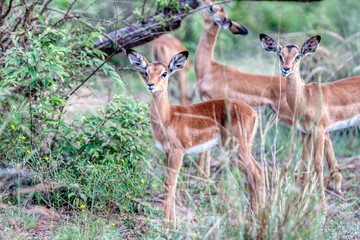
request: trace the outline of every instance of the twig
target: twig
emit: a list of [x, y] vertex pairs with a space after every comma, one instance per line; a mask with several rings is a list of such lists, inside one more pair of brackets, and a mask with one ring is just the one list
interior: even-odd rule
[[77, 0], [74, 0], [69, 7], [66, 12], [63, 18], [58, 21], [53, 25], [56, 26], [60, 23], [66, 19], [71, 9]]
[[[80, 16], [76, 16], [74, 15], [68, 14], [68, 17], [67, 15], [66, 19], [71, 18], [73, 18], [77, 20], [81, 23], [91, 28], [93, 28], [95, 27], [91, 24], [82, 20], [79, 19], [85, 17], [78, 15]], [[97, 29], [93, 29], [98, 32], [99, 32], [111, 42], [114, 44], [116, 44], [115, 43], [110, 36], [109, 36], [105, 33]], [[55, 8], [49, 7], [45, 8], [48, 10], [57, 12], [65, 14], [65, 11], [60, 10]]]
[[103, 63], [98, 66], [86, 79], [81, 83], [72, 91], [71, 91], [65, 99], [66, 100], [72, 95], [83, 85], [100, 69], [104, 64], [110, 60], [113, 55], [115, 55], [116, 51], [115, 51], [104, 61], [103, 62]]
[[48, 7], [48, 5], [54, 0], [49, 0], [45, 2], [41, 8], [39, 12], [39, 15], [42, 15]]
[[325, 192], [330, 194], [338, 198], [344, 202], [349, 202], [354, 200], [358, 200], [358, 198], [345, 198], [338, 194], [325, 188]]
[[[0, 26], [1, 26], [4, 20], [10, 12], [12, 8], [12, 6], [13, 0], [10, 0], [8, 9], [6, 11], [4, 14], [0, 15]], [[1, 13], [2, 11], [4, 6], [5, 0], [3, 0], [1, 3], [0, 10], [1, 8]]]
[[129, 213], [129, 210], [126, 209], [120, 206], [112, 200], [108, 198], [105, 196], [104, 197], [104, 198], [113, 204], [120, 209], [122, 209], [127, 212]]

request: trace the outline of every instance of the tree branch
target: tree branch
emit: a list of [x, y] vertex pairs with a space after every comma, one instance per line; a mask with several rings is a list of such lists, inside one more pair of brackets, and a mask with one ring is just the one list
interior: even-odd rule
[[[170, 18], [170, 13], [165, 14], [163, 23], [156, 20], [156, 16], [152, 16], [145, 22], [140, 23], [140, 22], [135, 23], [107, 34], [112, 40], [106, 39], [96, 39], [94, 42], [94, 48], [101, 50], [107, 54], [111, 54], [118, 49], [120, 48], [116, 48], [113, 43], [116, 42], [120, 46], [124, 46], [124, 43], [130, 43], [125, 47], [128, 48], [135, 47], [146, 43], [167, 32], [173, 31], [181, 26], [181, 21], [187, 16], [193, 13], [201, 10], [210, 6], [227, 2], [231, 2], [233, 0], [225, 0], [221, 1], [208, 5], [199, 7], [199, 1], [195, 0], [181, 0], [177, 2], [179, 2], [181, 11], [177, 14]], [[320, 0], [272, 0], [275, 1], [286, 1], [301, 2], [322, 1]], [[182, 8], [187, 4], [192, 10], [187, 12]]]

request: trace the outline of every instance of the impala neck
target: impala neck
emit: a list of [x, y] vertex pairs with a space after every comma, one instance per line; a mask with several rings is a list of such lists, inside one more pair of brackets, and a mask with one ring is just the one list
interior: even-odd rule
[[219, 26], [213, 22], [211, 21], [205, 21], [204, 23], [202, 35], [199, 42], [195, 55], [194, 66], [195, 68], [196, 78], [200, 78], [205, 72], [206, 71], [208, 71], [210, 66], [213, 61], [213, 54], [217, 36], [219, 31]]
[[157, 93], [152, 95], [151, 105], [150, 112], [150, 118], [152, 122], [152, 123], [156, 123], [160, 124], [161, 123], [165, 125], [170, 119], [170, 106], [168, 98], [168, 93], [166, 89], [165, 91]]
[[301, 79], [300, 74], [299, 68], [296, 68], [296, 70], [294, 70], [293, 74], [287, 77], [286, 78], [286, 96], [287, 102], [290, 108], [293, 113], [296, 113], [297, 116], [303, 112], [303, 108], [306, 107], [306, 88], [305, 83], [303, 79]]

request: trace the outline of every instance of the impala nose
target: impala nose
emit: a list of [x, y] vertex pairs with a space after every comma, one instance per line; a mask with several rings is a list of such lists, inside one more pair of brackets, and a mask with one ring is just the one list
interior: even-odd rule
[[283, 70], [286, 72], [290, 70], [290, 67], [283, 67]]
[[147, 86], [148, 84], [148, 89], [152, 92], [154, 89], [154, 83], [148, 83]]
[[290, 74], [289, 70], [290, 72], [290, 67], [283, 67], [281, 73], [283, 76], [289, 76]]

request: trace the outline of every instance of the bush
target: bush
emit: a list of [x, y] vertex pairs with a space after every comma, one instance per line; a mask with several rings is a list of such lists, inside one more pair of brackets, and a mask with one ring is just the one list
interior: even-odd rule
[[[2, 173], [7, 173], [10, 168], [20, 172], [27, 172], [27, 181], [15, 181], [21, 174], [14, 174], [4, 178], [10, 180], [8, 187], [17, 190], [25, 184], [30, 184], [46, 183], [47, 188], [31, 193], [29, 198], [49, 205], [77, 207], [88, 204], [93, 209], [103, 210], [110, 204], [115, 207], [126, 209], [132, 209], [132, 199], [147, 187], [144, 171], [147, 167], [145, 156], [148, 150], [149, 122], [146, 116], [147, 107], [130, 98], [115, 96], [108, 106], [97, 114], [79, 117], [71, 123], [64, 118], [65, 109], [70, 92], [81, 83], [81, 80], [95, 71], [105, 57], [102, 52], [92, 49], [94, 37], [101, 37], [98, 27], [93, 28], [85, 27], [76, 22], [69, 25], [65, 23], [56, 24], [52, 21], [44, 22], [42, 16], [36, 16], [36, 22], [21, 25], [25, 27], [8, 33], [8, 41], [6, 46], [1, 46], [7, 51], [0, 53], [1, 64], [0, 73], [0, 165], [3, 169]], [[112, 78], [122, 88], [122, 83], [118, 71], [108, 64], [104, 64], [101, 69], [102, 73]], [[15, 202], [19, 200], [6, 194], [7, 201]]]

